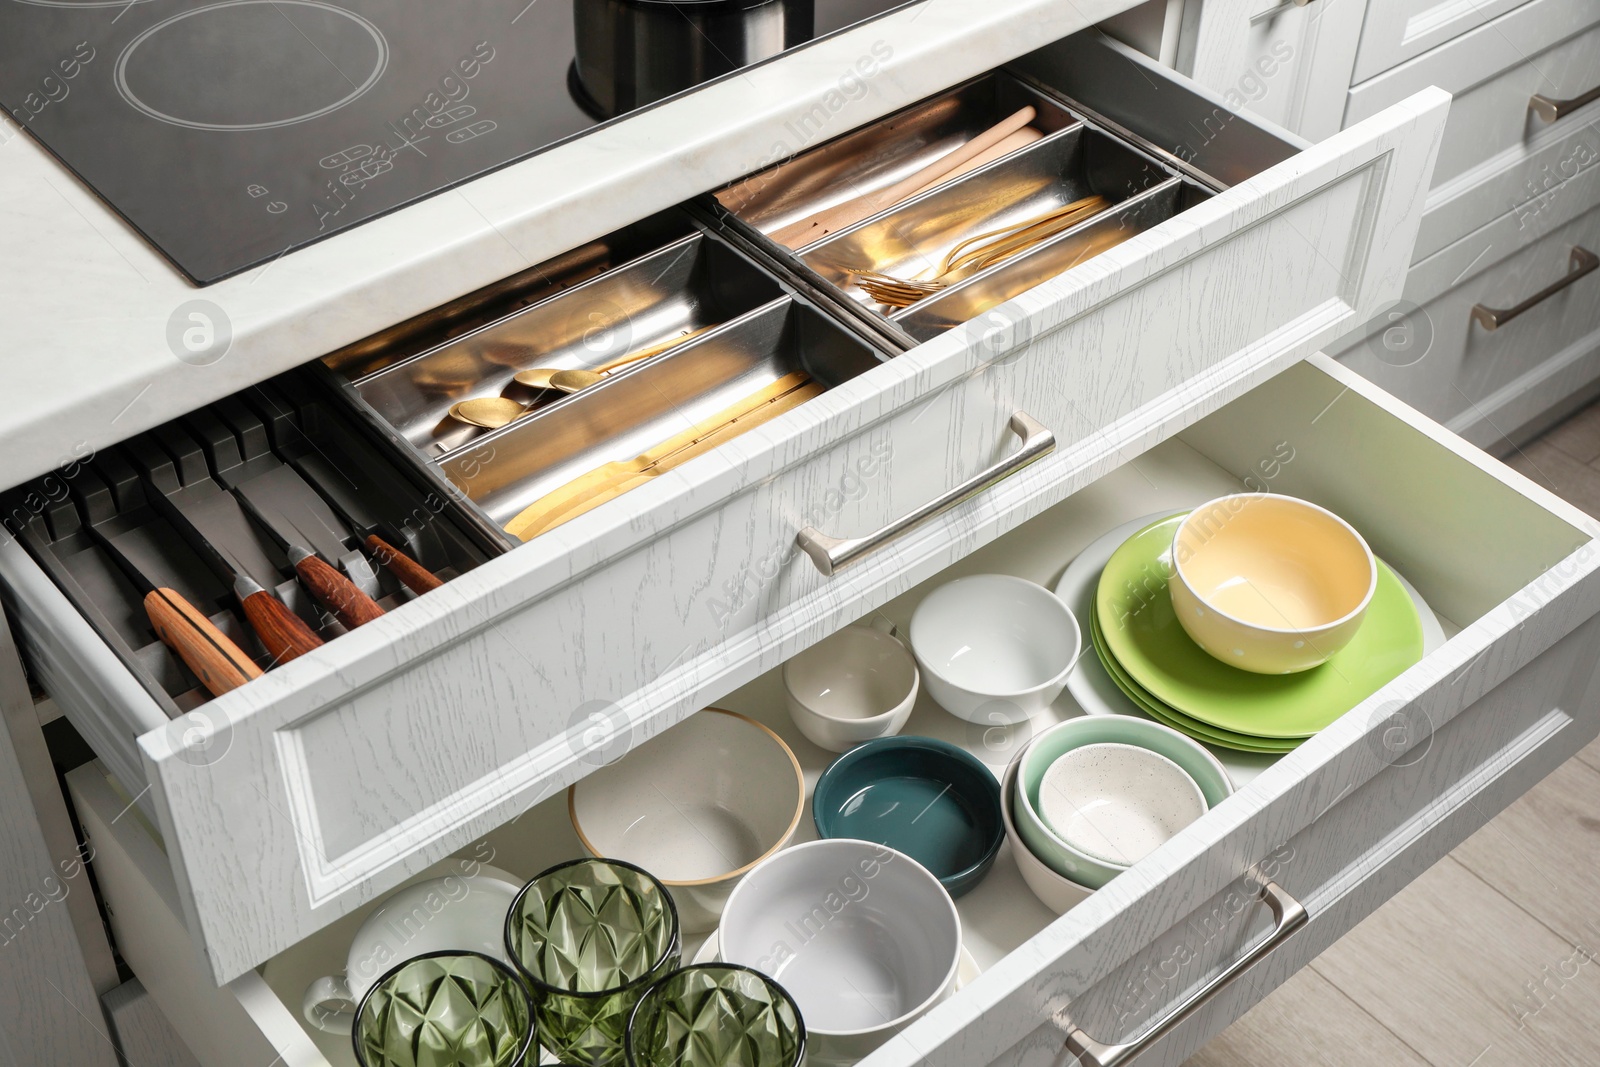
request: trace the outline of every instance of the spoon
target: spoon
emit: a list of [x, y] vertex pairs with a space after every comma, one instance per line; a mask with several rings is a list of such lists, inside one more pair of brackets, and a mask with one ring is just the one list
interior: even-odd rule
[[456, 403], [447, 411], [450, 417], [460, 422], [487, 429], [497, 429], [508, 424], [529, 411], [530, 407], [509, 398], [497, 396], [469, 399]]
[[514, 382], [535, 389], [553, 389], [566, 393], [572, 393], [596, 384], [607, 374], [619, 368], [660, 354], [720, 324], [713, 324], [691, 331], [686, 329], [665, 340], [628, 354], [619, 359], [592, 369], [561, 369], [537, 367], [520, 372], [513, 377]]

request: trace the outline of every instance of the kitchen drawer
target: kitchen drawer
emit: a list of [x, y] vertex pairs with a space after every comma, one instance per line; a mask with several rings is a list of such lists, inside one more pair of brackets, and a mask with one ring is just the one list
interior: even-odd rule
[[[1102, 533], [1129, 520], [1248, 487], [1304, 496], [1348, 518], [1427, 601], [1452, 638], [1294, 752], [1279, 758], [1222, 754], [1241, 790], [1059, 919], [1031, 897], [1009, 855], [959, 904], [967, 947], [984, 974], [862, 1063], [875, 1067], [1059, 1064], [1066, 1019], [1101, 1041], [1125, 1040], [1191, 997], [1224, 966], [1261, 944], [1270, 926], [1252, 880], [1269, 879], [1306, 908], [1311, 921], [1265, 955], [1260, 965], [1152, 1044], [1139, 1063], [1176, 1064], [1600, 731], [1600, 564], [1595, 523], [1324, 356], [1285, 370], [1194, 425], [1145, 451], [1088, 461], [1098, 478], [1019, 525], [1006, 521], [1082, 465], [1057, 453], [1002, 485], [974, 528], [1012, 527], [950, 567], [922, 566], [876, 612], [903, 626], [923, 595], [949, 578], [998, 570], [1052, 585], [1076, 553]], [[297, 1024], [301, 992], [312, 978], [336, 970], [366, 909], [355, 911], [215, 990], [207, 963], [184, 937], [178, 893], [155, 830], [93, 764], [73, 773], [69, 783], [124, 957], [204, 1064], [349, 1065], [348, 1044]], [[460, 849], [456, 862], [489, 863], [522, 878], [581, 851], [559, 794]], [[906, 729], [966, 746], [999, 773], [1032, 732], [1078, 712], [1068, 694], [1031, 723], [1007, 729], [971, 725], [941, 710], [923, 693]], [[778, 669], [771, 669], [718, 702], [771, 725], [793, 747], [811, 786], [832, 757], [803, 739], [786, 715]], [[815, 833], [806, 819], [797, 841]]]
[[1536, 95], [1555, 100], [1576, 100], [1600, 84], [1600, 11], [1589, 0], [1533, 0], [1349, 91], [1345, 120], [1356, 123], [1424, 86], [1437, 85], [1454, 95], [1414, 260], [1419, 260], [1529, 200], [1593, 161], [1592, 134], [1582, 132], [1597, 112], [1593, 106], [1573, 108], [1549, 123], [1530, 105]]
[[[1431, 345], [1419, 359], [1414, 348], [1386, 349], [1381, 332], [1367, 336], [1339, 355], [1345, 363], [1382, 387], [1485, 447], [1499, 447], [1506, 435], [1600, 376], [1600, 270], [1581, 276], [1583, 254], [1600, 252], [1600, 208], [1593, 209], [1495, 263], [1487, 254], [1492, 244], [1481, 249], [1488, 264], [1447, 290], [1423, 302], [1399, 328], [1431, 337]], [[1475, 306], [1507, 310], [1564, 280], [1571, 282], [1491, 332], [1472, 317]]]
[[1350, 84], [1362, 82], [1432, 49], [1528, 2], [1524, 0], [1382, 0], [1367, 6]]
[[[168, 723], [123, 697], [138, 689], [16, 543], [0, 544], [0, 571], [33, 648], [48, 647], [73, 668], [56, 697], [72, 721], [103, 725], [94, 741], [117, 755], [165, 840], [185, 921], [218, 982], [230, 981], [564, 788], [596, 764], [595, 740], [612, 753], [655, 734], [1088, 483], [1123, 454], [1169, 436], [1370, 316], [1399, 289], [1447, 101], [1431, 92], [1299, 152], [1156, 65], [1093, 34], [1044, 46], [1020, 66], [1077, 99], [1094, 95], [1104, 117], [1166, 153], [1227, 164], [1229, 146], [1276, 145], [1281, 162], [1253, 167], [1239, 157], [1212, 198], [604, 506], [595, 509]], [[830, 579], [794, 547], [802, 527], [853, 537], [888, 526], [1012, 454], [1012, 415], [1021, 410], [1055, 433], [1048, 478], [1008, 483], [929, 521], [910, 536]]]

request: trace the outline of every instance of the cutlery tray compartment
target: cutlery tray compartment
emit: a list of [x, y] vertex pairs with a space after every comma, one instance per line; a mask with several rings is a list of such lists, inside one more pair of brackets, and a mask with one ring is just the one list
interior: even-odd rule
[[477, 398], [502, 397], [543, 408], [558, 402], [562, 394], [528, 387], [512, 380], [516, 373], [534, 368], [592, 370], [685, 333], [725, 322], [779, 297], [783, 291], [776, 279], [728, 246], [696, 230], [679, 214], [683, 235], [628, 262], [455, 338], [349, 381], [355, 398], [429, 460], [481, 438], [486, 430], [456, 420], [449, 413], [454, 403]]
[[[1119, 132], [1003, 69], [721, 189], [714, 199], [742, 228], [751, 228], [770, 238], [756, 243], [802, 275], [891, 321], [890, 334], [909, 344], [924, 342], [1208, 198], [1218, 183], [1184, 167], [1179, 159], [1125, 131]], [[781, 246], [794, 224], [860, 196], [870, 198], [963, 144], [1024, 104], [1035, 107], [1033, 130], [1044, 136], [974, 168], [970, 163], [853, 223], [840, 226], [792, 251]], [[1093, 195], [1105, 201], [989, 265], [945, 272], [946, 256], [969, 251]], [[945, 286], [927, 296], [884, 303], [860, 283], [860, 271], [903, 281], [936, 279]]]
[[1034, 129], [1046, 136], [1076, 126], [1079, 121], [1060, 101], [1004, 71], [995, 71], [915, 104], [843, 136], [747, 176], [713, 194], [722, 207], [762, 234], [771, 234], [812, 215], [860, 196], [872, 196], [902, 181], [1024, 107], [1035, 108]]
[[[240, 502], [245, 496], [282, 529], [294, 528], [304, 546], [340, 570], [386, 611], [414, 595], [362, 545], [364, 534], [346, 524], [345, 516], [365, 524], [443, 581], [471, 569], [499, 550], [499, 544], [462, 521], [448, 493], [427, 484], [343, 416], [338, 399], [305, 372], [292, 372], [156, 428], [7, 494], [5, 512], [24, 546], [168, 717], [177, 717], [212, 698], [190, 670], [156, 635], [144, 604], [144, 593], [102, 540], [154, 586], [174, 589], [264, 670], [273, 659], [242, 616], [230, 584], [212, 569], [150, 495], [159, 490], [229, 561], [279, 599], [324, 641], [346, 632], [333, 614], [308, 595], [282, 548]], [[51, 670], [71, 672], [73, 665], [45, 656]]]
[[606, 464], [630, 460], [736, 407], [744, 400], [804, 374], [818, 388], [831, 388], [877, 365], [885, 356], [839, 326], [815, 308], [791, 296], [783, 296], [665, 353], [488, 434], [438, 461], [439, 470], [496, 526], [503, 527], [536, 501]]

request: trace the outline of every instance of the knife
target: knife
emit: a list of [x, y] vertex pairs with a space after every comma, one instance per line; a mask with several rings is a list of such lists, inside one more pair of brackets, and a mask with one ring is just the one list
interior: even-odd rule
[[438, 577], [380, 535], [382, 531], [378, 523], [358, 512], [359, 504], [342, 498], [340, 494], [330, 490], [329, 486], [336, 475], [327, 461], [321, 455], [307, 454], [292, 460], [295, 467], [341, 519], [356, 535], [379, 563], [387, 568], [414, 593], [421, 594], [439, 588], [443, 583]]
[[232, 587], [241, 604], [246, 618], [272, 657], [273, 665], [291, 660], [321, 646], [323, 642], [300, 617], [248, 575], [237, 559], [214, 544], [164, 492], [143, 464], [135, 462], [134, 466], [146, 488], [146, 495], [160, 514], [169, 521], [207, 566]]
[[146, 576], [107, 535], [91, 524], [85, 523], [84, 527], [143, 595], [143, 604], [155, 633], [183, 662], [213, 696], [219, 696], [264, 673], [250, 657], [177, 591], [157, 585]]
[[[267, 532], [286, 554], [299, 578], [316, 599], [332, 611], [348, 630], [385, 615], [384, 610], [352, 581], [309, 547], [316, 542], [293, 519], [286, 504], [286, 493], [312, 492], [292, 468], [280, 467], [269, 474], [235, 486], [233, 490], [248, 514]], [[276, 496], [278, 508], [258, 496]]]

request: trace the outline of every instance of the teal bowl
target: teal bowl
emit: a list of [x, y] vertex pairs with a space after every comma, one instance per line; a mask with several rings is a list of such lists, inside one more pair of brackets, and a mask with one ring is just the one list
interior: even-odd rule
[[953, 898], [973, 889], [991, 869], [1005, 836], [1000, 785], [993, 772], [979, 759], [954, 744], [926, 737], [898, 736], [868, 741], [836, 759], [819, 778], [813, 796], [813, 817], [821, 838], [851, 838], [882, 844], [911, 856], [935, 875]]
[[1059, 723], [1035, 737], [1023, 754], [1011, 805], [1014, 826], [1031, 853], [1057, 873], [1091, 890], [1100, 888], [1127, 868], [1092, 857], [1075, 849], [1052, 832], [1039, 814], [1039, 788], [1047, 769], [1065, 752], [1090, 744], [1119, 743], [1145, 748], [1171, 760], [1195, 780], [1210, 809], [1232, 794], [1233, 785], [1223, 767], [1208, 751], [1188, 736], [1155, 722], [1130, 716], [1084, 716]]

